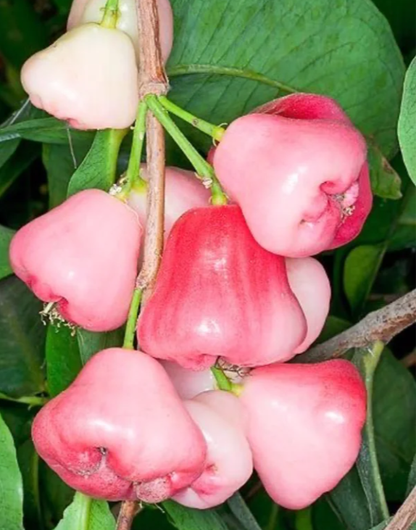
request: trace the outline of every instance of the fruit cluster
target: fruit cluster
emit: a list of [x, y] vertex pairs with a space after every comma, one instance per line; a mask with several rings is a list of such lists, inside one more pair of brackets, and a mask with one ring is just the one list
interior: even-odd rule
[[[137, 342], [141, 349], [121, 348], [105, 349], [91, 358], [68, 389], [48, 402], [33, 421], [33, 440], [39, 454], [68, 485], [91, 496], [111, 500], [138, 499], [151, 504], [171, 498], [188, 507], [207, 508], [223, 503], [249, 479], [254, 467], [271, 497], [282, 506], [300, 510], [334, 487], [351, 468], [358, 455], [366, 410], [366, 389], [354, 365], [342, 359], [312, 365], [285, 363], [306, 350], [320, 334], [329, 310], [330, 284], [323, 267], [312, 255], [350, 242], [360, 231], [372, 205], [365, 141], [336, 102], [326, 96], [295, 94], [271, 102], [232, 122], [208, 157], [231, 203], [209, 206], [209, 192], [187, 171], [172, 167], [166, 168], [165, 233], [168, 237], [154, 292], [137, 319]], [[110, 331], [126, 323], [137, 276], [146, 212], [146, 167], [141, 168], [142, 179], [125, 195], [92, 189], [79, 192], [54, 209], [20, 229], [11, 242], [10, 259], [14, 271], [46, 306], [52, 317], [92, 331]], [[100, 1], [75, 0], [68, 25], [71, 30], [52, 47], [32, 57], [23, 68], [22, 79], [33, 103], [78, 128], [127, 127], [133, 123], [138, 103], [135, 23], [128, 15], [132, 0], [120, 0], [126, 8], [118, 30], [97, 24]], [[163, 50], [166, 59], [172, 43], [171, 12], [166, 0], [159, 2]], [[97, 76], [90, 71], [96, 53]], [[118, 60], [104, 59], [103, 48]]]

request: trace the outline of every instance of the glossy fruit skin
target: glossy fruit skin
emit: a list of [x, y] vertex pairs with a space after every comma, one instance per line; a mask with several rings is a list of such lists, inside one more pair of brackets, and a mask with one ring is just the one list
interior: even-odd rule
[[184, 403], [191, 416], [204, 435], [208, 447], [206, 466], [204, 472], [191, 486], [175, 495], [174, 500], [186, 506], [201, 509], [205, 509], [217, 506], [224, 502], [246, 483], [253, 471], [252, 454], [245, 433], [244, 419], [242, 413], [242, 407], [237, 397], [227, 392], [217, 390], [200, 394], [195, 398]]
[[265, 488], [274, 501], [285, 508], [299, 510], [311, 504], [324, 493], [333, 489], [354, 464], [360, 450], [361, 434], [366, 415], [366, 389], [358, 371], [353, 364], [345, 360], [332, 360], [316, 364], [278, 364], [254, 369], [247, 378], [240, 397], [248, 416], [248, 437], [254, 459], [254, 465]]
[[329, 312], [331, 295], [331, 286], [327, 275], [323, 266], [315, 258], [286, 258], [286, 266], [288, 275], [289, 283], [305, 315], [307, 323], [307, 333], [305, 339], [295, 350], [296, 354], [306, 351], [309, 347], [318, 337], [322, 330]]
[[[105, 5], [105, 0], [74, 0], [71, 7], [67, 25], [67, 29], [70, 30], [77, 26], [91, 22], [100, 23], [103, 17], [103, 9]], [[137, 16], [137, 9], [135, 0], [119, 0], [119, 16], [117, 22], [117, 29], [127, 34], [131, 39], [134, 45], [137, 61], [139, 58], [139, 38]], [[173, 43], [173, 15], [171, 6], [169, 0], [156, 0], [159, 17], [159, 34], [162, 56], [163, 61], [166, 63], [171, 51]]]
[[212, 372], [209, 368], [204, 370], [195, 371], [184, 368], [175, 362], [161, 360], [160, 363], [164, 368], [176, 390], [181, 399], [185, 400], [189, 400], [204, 392], [215, 390], [216, 386], [215, 378]]
[[28, 94], [32, 104], [59, 119], [67, 121], [72, 127], [79, 129], [103, 129], [110, 128], [121, 129], [129, 127], [135, 119], [138, 102], [138, 73], [133, 45], [129, 37], [121, 31], [105, 28], [91, 23], [76, 28], [65, 34], [49, 47], [35, 54], [26, 61], [21, 72], [21, 79], [23, 87]]
[[149, 503], [160, 502], [192, 483], [204, 470], [206, 454], [206, 445], [202, 435], [184, 407], [165, 372], [158, 362], [141, 352], [112, 348], [100, 352], [91, 358], [69, 388], [49, 402], [35, 418], [32, 429], [32, 436], [37, 452], [56, 473], [71, 487], [93, 497], [114, 501], [129, 499], [139, 499]]
[[201, 370], [214, 364], [219, 355], [228, 363], [243, 366], [256, 366], [289, 359], [307, 334], [305, 317], [289, 286], [284, 259], [267, 252], [256, 243], [247, 227], [239, 207], [228, 205], [195, 209], [188, 211], [175, 224], [168, 239], [154, 293], [141, 314], [138, 323], [138, 339], [143, 351], [158, 358], [175, 361], [185, 368]]
[[[166, 167], [165, 176], [165, 239], [169, 234], [173, 225], [180, 216], [191, 208], [202, 207], [209, 205], [210, 195], [209, 190], [205, 188], [192, 172], [173, 167]], [[146, 189], [145, 185], [138, 188], [133, 188], [128, 197], [128, 203], [135, 212], [136, 210], [143, 228], [146, 224], [146, 212], [147, 206]], [[144, 180], [147, 180], [146, 169], [146, 165], [141, 165], [141, 175]]]
[[237, 119], [228, 127], [219, 145], [210, 156], [219, 179], [228, 193], [241, 207], [248, 225], [256, 240], [265, 248], [274, 253], [288, 257], [305, 257], [346, 244], [358, 235], [371, 209], [372, 199], [366, 155], [366, 145], [363, 137], [336, 103], [328, 98], [306, 94], [297, 94], [271, 102], [252, 113]]
[[43, 302], [56, 302], [58, 311], [67, 321], [92, 331], [106, 331], [118, 328], [126, 321], [136, 277], [142, 229], [136, 213], [124, 203], [100, 190], [85, 190], [74, 195], [57, 207], [27, 224], [16, 233], [10, 245], [10, 260], [14, 272], [34, 293]]

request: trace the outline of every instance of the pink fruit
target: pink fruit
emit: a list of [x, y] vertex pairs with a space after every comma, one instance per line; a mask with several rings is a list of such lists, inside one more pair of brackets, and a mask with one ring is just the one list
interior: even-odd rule
[[235, 120], [227, 129], [215, 152], [211, 155], [218, 178], [232, 198], [240, 205], [250, 230], [258, 243], [271, 252], [290, 257], [304, 257], [345, 244], [358, 235], [371, 208], [372, 200], [366, 156], [366, 145], [363, 137], [354, 127], [338, 105], [327, 97], [304, 94], [296, 94], [267, 104], [253, 113]]
[[213, 365], [219, 355], [228, 363], [243, 366], [252, 366], [290, 359], [306, 336], [306, 324], [304, 315], [289, 286], [284, 259], [266, 251], [257, 244], [249, 231], [238, 206], [220, 206], [195, 209], [188, 211], [175, 224], [167, 243], [154, 293], [140, 316], [138, 324], [138, 339], [142, 350], [160, 359], [172, 360], [189, 369], [203, 369]]
[[135, 120], [138, 102], [138, 73], [133, 45], [129, 37], [121, 31], [102, 27], [97, 24], [87, 24], [72, 30], [61, 37], [49, 47], [35, 54], [27, 60], [22, 69], [21, 78], [23, 87], [28, 94], [33, 105], [62, 120], [68, 121], [71, 126], [80, 129], [103, 129], [110, 128], [121, 129], [129, 127]]
[[216, 389], [215, 377], [210, 369], [195, 371], [189, 370], [184, 368], [175, 362], [165, 361], [159, 361], [167, 373], [179, 396], [183, 399], [191, 399], [204, 392]]
[[[74, 0], [70, 12], [67, 25], [68, 30], [80, 25], [92, 22], [100, 23], [103, 17], [103, 10], [106, 0]], [[138, 59], [139, 56], [139, 39], [137, 15], [137, 9], [135, 0], [119, 0], [119, 16], [117, 22], [117, 29], [127, 34], [133, 42]], [[166, 62], [171, 52], [173, 41], [173, 15], [171, 6], [169, 0], [157, 0], [157, 4], [159, 17], [159, 35], [163, 61]]]
[[324, 268], [315, 258], [286, 258], [286, 265], [290, 287], [298, 300], [306, 318], [307, 324], [307, 333], [305, 338], [301, 345], [296, 348], [295, 353], [300, 353], [305, 351], [314, 342], [321, 332], [328, 314], [329, 310], [331, 294], [331, 288], [330, 283]]
[[186, 401], [185, 405], [193, 419], [204, 435], [208, 447], [206, 466], [202, 475], [185, 490], [177, 494], [174, 498], [179, 503], [193, 508], [204, 509], [217, 506], [225, 501], [244, 485], [251, 475], [253, 468], [251, 451], [245, 435], [241, 405], [236, 397], [229, 393], [220, 391], [211, 391], [202, 394], [190, 401]]
[[366, 390], [359, 373], [352, 363], [344, 360], [332, 360], [318, 364], [278, 364], [253, 370], [247, 378], [240, 398], [248, 415], [248, 438], [253, 454], [255, 467], [269, 495], [281, 506], [291, 509], [301, 509], [311, 504], [324, 493], [332, 490], [353, 465], [358, 455], [361, 442], [361, 431], [366, 417]]
[[[165, 238], [169, 234], [173, 225], [178, 218], [189, 209], [197, 207], [203, 207], [209, 205], [210, 194], [209, 190], [205, 189], [192, 172], [173, 167], [167, 167], [165, 173], [166, 177], [165, 186]], [[146, 186], [141, 186], [132, 189], [128, 199], [128, 204], [138, 213], [140, 221], [145, 228], [146, 222], [146, 211], [147, 207], [146, 190]], [[145, 180], [147, 179], [145, 165], [141, 166], [141, 175]]]
[[159, 502], [168, 498], [194, 481], [205, 468], [206, 445], [200, 431], [191, 419], [176, 393], [168, 377], [158, 362], [141, 352], [112, 348], [100, 352], [91, 359], [68, 389], [48, 403], [34, 419], [32, 435], [37, 452], [58, 475], [70, 486], [90, 496], [109, 500], [138, 499], [148, 503]]
[[10, 262], [15, 273], [43, 302], [55, 302], [59, 313], [68, 321], [91, 331], [104, 331], [114, 329], [122, 325], [126, 320], [137, 273], [137, 265], [142, 230], [136, 213], [129, 207], [117, 199], [100, 190], [86, 190], [76, 194], [59, 206], [21, 228], [13, 238], [10, 249]]

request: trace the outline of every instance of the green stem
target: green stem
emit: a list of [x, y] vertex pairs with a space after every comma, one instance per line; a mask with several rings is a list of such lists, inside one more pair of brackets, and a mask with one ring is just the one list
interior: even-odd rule
[[90, 526], [90, 512], [91, 508], [92, 498], [77, 491], [75, 494], [75, 498], [79, 499], [79, 504], [81, 508], [79, 512], [79, 517], [77, 527], [76, 525], [77, 530], [89, 530]]
[[32, 406], [41, 406], [45, 405], [48, 401], [48, 398], [44, 397], [34, 396], [24, 396], [19, 398], [15, 398], [5, 395], [7, 394], [0, 393], [0, 400], [8, 401], [16, 403], [24, 404]]
[[211, 367], [211, 371], [213, 374], [215, 378], [217, 385], [220, 390], [231, 391], [232, 389], [232, 384], [231, 382], [225, 374], [222, 369], [221, 369], [217, 367]]
[[221, 140], [225, 132], [225, 128], [209, 123], [204, 120], [197, 117], [173, 103], [167, 97], [163, 96], [159, 96], [159, 101], [167, 111], [175, 115], [199, 130], [210, 136], [219, 142]]
[[130, 349], [134, 349], [134, 340], [139, 308], [141, 300], [142, 294], [142, 290], [136, 288], [133, 293], [132, 299], [129, 311], [125, 332], [123, 344], [123, 348]]
[[125, 177], [126, 179], [126, 183], [123, 187], [123, 194], [127, 194], [131, 190], [133, 186], [142, 189], [147, 189], [147, 184], [145, 180], [140, 177], [140, 167], [144, 141], [146, 129], [146, 125], [147, 105], [142, 99], [139, 104], [133, 135], [131, 150], [127, 169]]
[[118, 5], [118, 0], [107, 0], [104, 9], [104, 13], [103, 18], [100, 24], [103, 27], [109, 29], [116, 29], [119, 14]]
[[384, 343], [380, 341], [376, 341], [372, 346], [364, 352], [358, 351], [355, 355], [353, 360], [358, 366], [364, 378], [367, 391], [367, 414], [366, 421], [363, 432], [363, 442], [357, 462], [357, 469], [371, 508], [372, 522], [374, 526], [386, 519], [390, 516], [386, 500], [379, 467], [376, 449], [373, 418], [373, 408], [372, 403], [374, 375], [384, 348]]
[[154, 115], [174, 140], [194, 167], [198, 176], [206, 186], [211, 188], [212, 198], [212, 203], [216, 205], [227, 204], [226, 196], [221, 187], [216, 177], [212, 167], [198, 152], [182, 132], [171, 118], [156, 96], [151, 93], [144, 98], [148, 107]]

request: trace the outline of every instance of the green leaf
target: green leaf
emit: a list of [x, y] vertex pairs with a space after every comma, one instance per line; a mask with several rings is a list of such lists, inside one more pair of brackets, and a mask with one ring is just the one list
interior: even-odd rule
[[20, 68], [25, 60], [48, 44], [43, 25], [32, 4], [27, 0], [8, 0], [0, 3], [0, 48], [4, 57], [16, 67]]
[[35, 394], [44, 391], [45, 387], [44, 375], [42, 367], [44, 358], [45, 328], [40, 319], [39, 312], [42, 308], [42, 304], [38, 301], [22, 282], [15, 277], [11, 277], [1, 280], [0, 285], [0, 392], [16, 397]]
[[41, 495], [39, 484], [39, 457], [34, 448], [33, 441], [29, 438], [17, 447], [17, 456], [20, 469], [23, 477], [24, 499], [24, 507], [25, 521], [30, 521], [37, 530], [42, 530], [44, 527], [42, 514]]
[[107, 348], [116, 347], [121, 347], [124, 335], [124, 328], [120, 328], [110, 332], [100, 333], [92, 332], [82, 329], [77, 329], [77, 336], [80, 354], [83, 364], [85, 364], [94, 354]]
[[167, 513], [172, 524], [179, 530], [228, 530], [227, 527], [220, 517], [213, 511], [209, 510], [199, 510], [190, 508], [186, 508], [172, 501], [167, 501], [162, 504], [163, 508]]
[[35, 144], [27, 142], [22, 142], [19, 146], [16, 152], [0, 169], [0, 197], [6, 192], [15, 181], [32, 163], [39, 155], [39, 146]]
[[240, 523], [242, 530], [261, 530], [259, 525], [255, 518], [242, 497], [240, 493], [236, 492], [230, 499], [228, 499], [227, 503], [231, 511]]
[[70, 328], [63, 326], [57, 327], [50, 324], [47, 331], [46, 346], [47, 377], [49, 393], [53, 396], [55, 396], [67, 388], [73, 381], [81, 369], [82, 365], [77, 339]]
[[399, 175], [384, 156], [378, 147], [374, 143], [370, 143], [368, 153], [368, 159], [370, 170], [371, 185], [373, 193], [379, 197], [387, 199], [399, 199], [402, 197], [401, 190], [401, 180]]
[[372, 346], [367, 349], [358, 349], [354, 354], [353, 361], [360, 371], [365, 383], [367, 391], [367, 416], [365, 425], [362, 434], [362, 443], [356, 465], [365, 494], [370, 512], [372, 526], [379, 524], [390, 516], [382, 482], [376, 450], [374, 422], [373, 421], [373, 409], [374, 403], [373, 388], [374, 376], [384, 348], [384, 344], [380, 342], [375, 342]]
[[393, 251], [402, 250], [406, 248], [416, 248], [416, 187], [411, 186], [408, 190], [405, 197], [403, 210], [398, 220], [397, 226], [392, 235], [389, 241], [389, 251]]
[[84, 189], [96, 188], [108, 191], [115, 181], [118, 155], [121, 143], [127, 131], [121, 130], [110, 129], [97, 132], [90, 150], [87, 155], [70, 180], [68, 188], [68, 196], [72, 195]]
[[72, 144], [61, 145], [43, 144], [43, 162], [47, 171], [49, 196], [49, 207], [52, 208], [62, 203], [67, 197], [68, 185], [72, 175], [83, 160], [91, 146], [88, 142], [72, 142]]
[[[388, 158], [397, 150], [396, 128], [404, 71], [403, 60], [386, 20], [369, 0], [309, 0], [305, 2], [258, 0], [242, 0], [238, 2], [171, 0], [176, 22], [174, 48], [168, 64], [168, 72], [172, 87], [171, 97], [173, 101], [193, 113], [214, 123], [227, 123], [267, 101], [294, 90], [327, 94], [337, 99], [364, 133], [373, 137]], [[197, 139], [199, 146], [209, 147], [210, 141], [193, 131], [192, 138]]]
[[326, 497], [330, 505], [347, 530], [368, 530], [371, 526], [371, 518], [368, 503], [356, 468], [355, 466]]
[[23, 490], [21, 473], [18, 466], [16, 452], [13, 439], [7, 426], [0, 415], [0, 483], [1, 487], [0, 504], [0, 530], [23, 530]]
[[72, 129], [64, 122], [51, 117], [42, 117], [5, 125], [0, 128], [0, 142], [7, 142], [13, 139], [22, 138], [38, 142], [56, 144], [68, 144], [71, 138], [73, 142], [85, 142], [90, 143], [94, 135], [93, 131], [84, 131]]
[[406, 493], [406, 497], [408, 496], [416, 485], [416, 453], [412, 463], [408, 479], [407, 489]]
[[354, 315], [359, 315], [363, 308], [366, 300], [370, 292], [381, 263], [384, 253], [383, 247], [366, 245], [354, 248], [348, 255], [345, 261], [344, 270], [344, 276], [343, 280], [345, 293]]
[[403, 94], [398, 125], [398, 135], [404, 161], [410, 177], [416, 185], [416, 56], [411, 63], [406, 74], [403, 91]]
[[20, 139], [14, 139], [7, 142], [2, 142], [0, 145], [0, 167], [2, 167], [7, 161], [15, 152], [20, 143]]
[[15, 232], [12, 230], [2, 226], [0, 226], [0, 280], [12, 274], [12, 271], [9, 260], [9, 248], [11, 240]]
[[93, 499], [78, 492], [75, 495], [73, 503], [65, 510], [64, 517], [54, 530], [115, 530], [115, 520], [110, 510], [107, 502]]
[[416, 432], [415, 428], [416, 420], [416, 384], [411, 374], [389, 351], [385, 349], [376, 373], [374, 388], [373, 410], [377, 452], [382, 477], [386, 495], [389, 501], [402, 501], [405, 494], [410, 469], [416, 449]]

